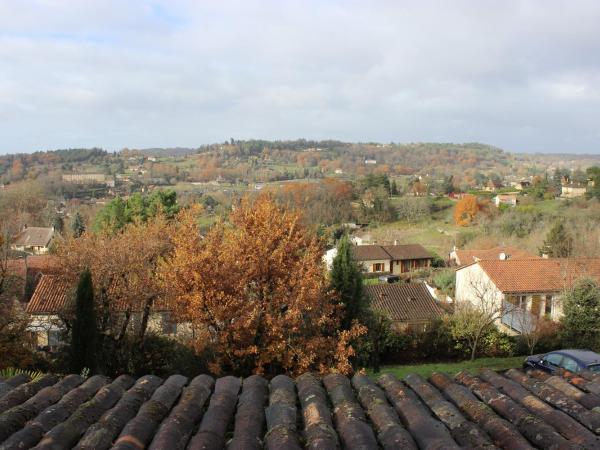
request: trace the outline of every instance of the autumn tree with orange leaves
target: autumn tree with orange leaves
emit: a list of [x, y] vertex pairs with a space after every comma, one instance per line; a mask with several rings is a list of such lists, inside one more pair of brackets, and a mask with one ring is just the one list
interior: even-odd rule
[[195, 350], [213, 353], [211, 368], [215, 373], [227, 372], [242, 375], [250, 373], [272, 374], [284, 371], [294, 375], [310, 370], [325, 372], [334, 369], [344, 373], [352, 371], [349, 359], [355, 353], [349, 341], [365, 333], [365, 327], [356, 324], [348, 331], [339, 331], [341, 311], [332, 292], [328, 292], [328, 282], [322, 262], [322, 244], [302, 226], [300, 214], [279, 208], [270, 196], [264, 195], [254, 200], [245, 199], [234, 209], [227, 222], [219, 222], [203, 238], [199, 232], [194, 208], [184, 211], [179, 218], [179, 227], [173, 236], [174, 250], [171, 258], [162, 265], [160, 272], [175, 315], [179, 321], [191, 323]]
[[479, 205], [478, 201], [476, 197], [472, 195], [465, 195], [462, 199], [458, 201], [455, 207], [454, 214], [455, 223], [460, 226], [467, 226], [472, 224], [476, 216], [479, 211]]

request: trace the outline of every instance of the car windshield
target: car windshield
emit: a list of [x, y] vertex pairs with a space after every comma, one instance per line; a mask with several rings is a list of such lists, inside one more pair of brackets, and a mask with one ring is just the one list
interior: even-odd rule
[[600, 372], [600, 364], [593, 364], [588, 366], [588, 370], [592, 371], [593, 372]]

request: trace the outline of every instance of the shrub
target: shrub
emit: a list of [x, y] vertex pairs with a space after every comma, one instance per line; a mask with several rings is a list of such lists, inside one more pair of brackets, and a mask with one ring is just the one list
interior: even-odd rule
[[563, 299], [563, 307], [564, 315], [561, 321], [562, 327], [561, 338], [564, 344], [577, 348], [589, 348], [593, 350], [600, 349], [600, 330], [597, 325], [600, 321], [600, 288], [598, 284], [595, 280], [586, 278], [576, 282], [572, 289], [565, 292]]
[[506, 357], [515, 355], [517, 348], [516, 339], [500, 331], [494, 327], [489, 330], [482, 338], [482, 343], [481, 347], [483, 356], [492, 357]]
[[477, 233], [473, 230], [462, 230], [457, 234], [456, 239], [456, 246], [460, 248], [464, 248], [464, 246], [473, 240], [477, 235]]
[[444, 259], [441, 257], [435, 252], [430, 252], [433, 258], [432, 261], [432, 267], [435, 268], [441, 268], [446, 266]]
[[[171, 338], [155, 334], [147, 333], [141, 348], [139, 341], [128, 335], [118, 342], [112, 339], [105, 339], [96, 353], [97, 363], [97, 372], [112, 377], [125, 373], [137, 376], [152, 374], [162, 377], [179, 374], [191, 377], [200, 374], [209, 372], [205, 355], [198, 355], [188, 346]], [[69, 372], [68, 346], [56, 357], [51, 367], [52, 371], [59, 372]]]
[[433, 276], [433, 282], [435, 286], [447, 295], [454, 296], [455, 284], [456, 276], [454, 270], [450, 269], [446, 269], [438, 272]]
[[27, 370], [11, 367], [10, 367], [0, 370], [0, 377], [5, 379], [13, 377], [17, 375], [24, 374], [28, 376], [31, 381], [35, 381], [42, 377], [44, 374], [43, 372], [36, 370]]

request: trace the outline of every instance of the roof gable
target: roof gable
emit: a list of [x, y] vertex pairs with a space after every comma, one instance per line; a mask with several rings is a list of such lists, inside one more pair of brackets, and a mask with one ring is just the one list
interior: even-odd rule
[[36, 314], [40, 315], [47, 314], [56, 314], [60, 312], [65, 308], [67, 301], [67, 293], [69, 288], [66, 283], [57, 276], [49, 275], [42, 275], [31, 298], [26, 307], [26, 312], [30, 314]]
[[352, 254], [354, 259], [358, 261], [381, 260], [390, 260], [390, 255], [379, 245], [352, 245]]
[[420, 244], [406, 244], [404, 245], [391, 245], [383, 246], [383, 249], [390, 255], [392, 260], [402, 260], [425, 259], [431, 259], [432, 255]]

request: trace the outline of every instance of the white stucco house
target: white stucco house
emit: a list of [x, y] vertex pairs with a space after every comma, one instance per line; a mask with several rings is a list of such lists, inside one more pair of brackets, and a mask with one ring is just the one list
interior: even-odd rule
[[501, 308], [504, 313], [499, 316], [496, 325], [504, 331], [515, 334], [521, 333], [534, 323], [534, 319], [543, 317], [552, 320], [561, 319], [563, 312], [561, 298], [563, 291], [572, 286], [575, 281], [584, 277], [591, 277], [600, 281], [600, 258], [574, 258], [554, 259], [532, 258], [533, 259], [480, 260], [456, 269], [456, 304], [467, 302], [475, 306], [489, 310]]
[[516, 206], [518, 201], [517, 199], [517, 195], [515, 194], [497, 194], [493, 199], [494, 203], [496, 207], [500, 207], [500, 205], [506, 205], [511, 207], [515, 207]]

